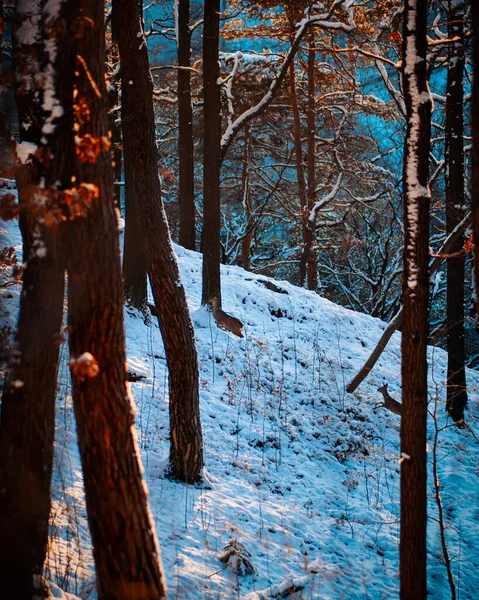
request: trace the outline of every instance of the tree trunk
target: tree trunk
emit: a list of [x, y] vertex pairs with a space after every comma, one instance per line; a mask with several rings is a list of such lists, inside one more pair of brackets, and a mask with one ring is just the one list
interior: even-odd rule
[[404, 159], [404, 204], [405, 226], [404, 275], [403, 291], [404, 303], [402, 334], [402, 403], [401, 436], [401, 513], [400, 549], [400, 596], [402, 600], [426, 598], [426, 428], [427, 406], [427, 362], [426, 357], [428, 329], [428, 250], [429, 196], [427, 190], [431, 103], [427, 92], [426, 71], [426, 49], [427, 0], [406, 0], [403, 27], [403, 85], [407, 114], [407, 130]]
[[179, 160], [179, 243], [186, 248], [195, 250], [196, 231], [195, 226], [194, 177], [193, 117], [191, 99], [190, 67], [191, 47], [190, 16], [190, 0], [178, 0], [178, 67], [178, 138]]
[[295, 156], [297, 178], [301, 220], [302, 224], [303, 244], [300, 260], [300, 268], [299, 277], [301, 286], [305, 284], [307, 273], [307, 230], [307, 207], [308, 203], [307, 199], [306, 186], [303, 157], [303, 152], [301, 134], [301, 123], [297, 97], [296, 88], [295, 63], [294, 58], [289, 67], [290, 89], [290, 98], [293, 117], [293, 129]]
[[315, 142], [316, 126], [315, 91], [315, 68], [316, 54], [314, 34], [314, 28], [311, 28], [309, 36], [308, 65], [308, 103], [307, 124], [308, 128], [307, 135], [307, 168], [308, 176], [307, 191], [308, 209], [306, 225], [306, 236], [304, 250], [305, 260], [307, 264], [307, 273], [308, 289], [316, 291], [318, 286], [317, 267], [317, 258], [315, 246], [315, 218], [312, 222], [310, 219], [315, 202], [316, 174], [316, 146]]
[[[77, 61], [75, 83], [78, 101], [87, 103], [90, 115], [83, 123], [76, 123], [76, 151], [91, 137], [101, 143], [98, 157], [89, 158], [78, 152], [75, 159], [68, 144], [59, 168], [75, 174], [77, 187], [83, 183], [96, 186], [99, 195], [92, 200], [85, 217], [74, 219], [68, 226], [68, 313], [73, 399], [84, 478], [87, 509], [94, 550], [99, 600], [156, 599], [165, 598], [165, 584], [159, 557], [159, 549], [148, 505], [133, 425], [134, 408], [125, 383], [125, 344], [123, 324], [123, 302], [118, 235], [113, 199], [113, 177], [110, 154], [107, 148], [107, 98], [104, 75], [105, 56], [104, 41], [104, 3], [100, 0], [69, 0], [67, 4], [71, 9], [70, 20], [66, 22], [67, 30], [74, 31], [80, 14], [85, 25], [75, 41]], [[65, 91], [64, 104], [74, 95], [72, 88]]]
[[204, 7], [203, 62], [204, 116], [204, 163], [202, 248], [203, 254], [203, 281], [202, 304], [208, 303], [213, 297], [217, 298], [219, 309], [221, 306], [220, 262], [221, 258], [220, 229], [221, 225], [220, 216], [220, 154], [221, 126], [219, 74], [219, 22], [220, 0], [205, 0]]
[[241, 246], [241, 259], [243, 268], [249, 271], [251, 268], [251, 249], [253, 238], [254, 228], [252, 216], [252, 200], [251, 191], [249, 183], [249, 163], [251, 151], [250, 125], [246, 124], [245, 129], [242, 174], [242, 197], [246, 220], [245, 227], [245, 231]]
[[[460, 41], [450, 45], [447, 80], [445, 144], [446, 164], [446, 225], [448, 235], [462, 221], [466, 212], [464, 193], [464, 164], [463, 139], [464, 135], [463, 114], [464, 92], [463, 88], [464, 54], [463, 32], [464, 4], [454, 4], [449, 0], [448, 21], [448, 37], [452, 39], [458, 37]], [[464, 245], [464, 240], [462, 235], [451, 250], [458, 255], [447, 259], [447, 342], [448, 362], [447, 385], [447, 402], [446, 409], [455, 422], [463, 421], [464, 417], [464, 409], [467, 403], [467, 395], [464, 360], [465, 362], [464, 298], [465, 257], [461, 251]]]
[[[136, 171], [138, 167], [132, 160], [130, 155], [124, 150], [125, 209], [125, 218], [123, 260], [122, 267], [125, 299], [129, 305], [142, 311], [146, 309], [147, 299], [147, 268], [144, 243], [144, 235], [140, 223], [141, 200], [136, 196], [135, 185]], [[155, 173], [157, 168], [155, 164]]]
[[[472, 22], [473, 38], [472, 57], [474, 73], [473, 84], [472, 109], [472, 128], [471, 132], [473, 141], [472, 158], [471, 189], [471, 197], [473, 217], [474, 241], [474, 270], [475, 280], [476, 298], [479, 297], [479, 6], [477, 2], [472, 2]], [[476, 309], [479, 317], [479, 301], [476, 301]]]
[[[137, 166], [129, 153], [124, 152], [123, 159], [124, 165], [124, 181], [125, 217], [124, 240], [122, 269], [124, 285], [125, 300], [133, 307], [143, 311], [147, 308], [147, 261], [142, 229], [140, 223], [141, 200], [137, 196], [135, 180]], [[116, 42], [117, 40], [116, 32], [112, 32]], [[128, 80], [125, 85], [131, 85]], [[124, 119], [124, 112], [122, 113]]]
[[155, 141], [155, 127], [153, 107], [153, 91], [149, 68], [146, 44], [137, 44], [141, 33], [139, 4], [128, 0], [113, 0], [113, 22], [120, 50], [122, 84], [122, 102], [124, 153], [135, 166], [133, 184], [136, 197], [141, 200], [140, 213], [140, 225], [145, 244], [149, 275], [165, 348], [169, 371], [170, 409], [170, 463], [172, 476], [186, 483], [191, 483], [200, 480], [203, 464], [202, 439], [199, 404], [198, 364], [192, 324], [189, 315], [185, 292], [182, 286], [161, 198], [160, 184], [157, 173], [157, 153]]
[[[41, 224], [27, 204], [33, 190], [38, 190], [42, 178], [48, 179], [48, 171], [42, 163], [32, 158], [27, 165], [17, 164], [16, 175], [21, 210], [20, 223], [23, 238], [24, 268], [19, 318], [14, 351], [9, 362], [2, 398], [0, 426], [0, 579], [5, 597], [31, 600], [32, 596], [44, 597], [48, 594], [41, 576], [46, 553], [50, 504], [50, 488], [53, 460], [54, 413], [59, 346], [58, 341], [62, 321], [64, 288], [64, 271], [57, 233]], [[23, 37], [14, 43], [14, 65], [17, 76], [16, 100], [19, 119], [21, 142], [29, 142], [38, 146], [42, 137], [42, 88], [22, 87], [25, 83], [24, 64], [27, 59], [36, 72], [32, 71], [32, 80], [40, 81], [40, 64], [45, 61], [42, 33], [34, 16], [40, 14], [40, 7], [18, 3], [16, 14], [16, 30], [22, 26]], [[32, 43], [21, 44], [27, 30]], [[32, 55], [37, 58], [36, 65], [31, 59]], [[53, 141], [49, 136], [48, 145]]]

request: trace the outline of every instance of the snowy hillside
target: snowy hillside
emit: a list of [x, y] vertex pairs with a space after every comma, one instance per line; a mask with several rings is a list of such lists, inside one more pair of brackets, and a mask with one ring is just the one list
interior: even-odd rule
[[[222, 267], [223, 308], [245, 322], [244, 340], [218, 329], [210, 313], [201, 307], [201, 255], [176, 247], [195, 327], [200, 363], [201, 412], [205, 447], [205, 485], [199, 489], [163, 479], [162, 472], [168, 452], [168, 403], [165, 358], [157, 323], [145, 324], [140, 315], [125, 311], [129, 373], [140, 377], [131, 385], [138, 411], [136, 422], [139, 443], [171, 599], [268, 599], [281, 590], [297, 588], [289, 598], [320, 599], [398, 598], [399, 486], [399, 417], [373, 405], [381, 399], [376, 387], [388, 381], [390, 393], [400, 400], [400, 336], [396, 333], [371, 375], [354, 394], [345, 393], [345, 386], [371, 352], [385, 325], [381, 321], [342, 308], [310, 292], [232, 267]], [[51, 540], [48, 561], [50, 579], [63, 589], [83, 599], [94, 598], [94, 576], [66, 360], [66, 349], [63, 345], [58, 404]], [[479, 540], [476, 533], [479, 519], [479, 447], [470, 431], [449, 428], [439, 434], [438, 463], [441, 491], [447, 522], [446, 535], [459, 597], [475, 599], [479, 583]], [[450, 598], [438, 531], [432, 476], [429, 493], [429, 588], [433, 599]], [[443, 399], [446, 356], [441, 350], [430, 351], [430, 411], [437, 401], [438, 426], [446, 425]], [[469, 371], [470, 403], [466, 418], [474, 431], [478, 431], [477, 374]], [[19, 233], [9, 223], [3, 234], [19, 248]], [[432, 461], [433, 422], [430, 418], [429, 457]]]

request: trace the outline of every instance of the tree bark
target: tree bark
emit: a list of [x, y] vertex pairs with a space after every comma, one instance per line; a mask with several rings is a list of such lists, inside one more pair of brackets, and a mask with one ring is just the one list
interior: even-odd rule
[[316, 291], [318, 286], [317, 267], [317, 258], [315, 244], [315, 218], [312, 222], [310, 218], [315, 202], [316, 176], [316, 146], [315, 142], [316, 126], [315, 89], [315, 68], [316, 54], [314, 32], [314, 28], [311, 28], [309, 35], [308, 64], [308, 101], [307, 124], [308, 128], [307, 135], [307, 171], [308, 175], [307, 182], [308, 216], [307, 214], [305, 246], [304, 248], [305, 260], [307, 263], [307, 278], [309, 290]]
[[[472, 26], [473, 34], [472, 57], [474, 73], [472, 99], [472, 127], [471, 131], [473, 140], [472, 159], [471, 188], [471, 199], [473, 218], [474, 240], [474, 266], [476, 298], [479, 298], [479, 6], [477, 2], [472, 2]], [[476, 309], [479, 317], [479, 301], [476, 301]]]
[[[99, 141], [101, 150], [93, 159], [71, 154], [71, 143], [66, 146], [60, 167], [71, 175], [73, 166], [76, 186], [86, 183], [97, 187], [98, 196], [92, 200], [85, 217], [75, 218], [68, 226], [68, 313], [73, 399], [84, 478], [87, 509], [94, 550], [99, 600], [156, 599], [165, 598], [165, 584], [159, 557], [159, 549], [148, 505], [133, 425], [134, 408], [125, 383], [125, 344], [123, 324], [123, 301], [117, 225], [113, 200], [113, 177], [110, 154], [107, 148], [107, 98], [104, 74], [105, 57], [104, 38], [104, 3], [100, 0], [68, 0], [67, 5], [71, 10], [66, 26], [72, 35], [80, 14], [85, 25], [75, 39], [75, 55], [77, 59], [75, 78], [78, 102], [87, 102], [90, 117], [82, 123], [76, 122], [77, 145], [89, 135]], [[73, 87], [65, 91], [64, 105], [73, 95]]]
[[[463, 112], [464, 95], [463, 82], [464, 62], [464, 4], [454, 4], [449, 0], [448, 19], [448, 36], [451, 40], [456, 37], [460, 40], [450, 46], [447, 80], [445, 144], [446, 166], [446, 227], [448, 235], [461, 222], [466, 212], [464, 192], [464, 162], [463, 139], [464, 135]], [[464, 240], [462, 235], [457, 240], [451, 252], [458, 255], [447, 259], [447, 344], [448, 360], [447, 383], [447, 400], [446, 409], [454, 421], [458, 422], [464, 420], [464, 409], [467, 403], [465, 364], [464, 297], [465, 257], [461, 251], [464, 245]]]
[[290, 95], [291, 107], [293, 115], [293, 135], [298, 189], [298, 193], [300, 204], [300, 212], [302, 228], [303, 242], [301, 253], [300, 262], [299, 277], [301, 286], [305, 284], [307, 273], [307, 257], [306, 253], [307, 231], [307, 209], [308, 203], [306, 189], [306, 182], [304, 169], [301, 124], [296, 89], [295, 63], [294, 58], [289, 67], [290, 91]]
[[[0, 424], [0, 578], [3, 592], [7, 597], [30, 600], [33, 595], [46, 598], [47, 588], [41, 576], [46, 553], [50, 504], [50, 488], [53, 460], [54, 413], [59, 345], [58, 340], [62, 322], [64, 287], [64, 271], [57, 232], [45, 227], [33, 213], [27, 202], [33, 190], [39, 190], [42, 178], [49, 180], [49, 171], [42, 162], [32, 157], [27, 164], [18, 163], [15, 170], [21, 210], [20, 223], [23, 238], [24, 268], [19, 318], [14, 351], [9, 362], [2, 398]], [[41, 88], [27, 85], [40, 80], [39, 73], [46, 58], [43, 47], [43, 32], [37, 19], [41, 14], [40, 6], [17, 3], [14, 38], [14, 67], [17, 75], [16, 102], [20, 126], [20, 141], [41, 145], [43, 119]], [[25, 68], [26, 60], [31, 67], [31, 81], [26, 81]], [[53, 140], [50, 135], [44, 147], [48, 148]], [[17, 38], [16, 33], [22, 27], [23, 38]]]
[[221, 254], [220, 231], [221, 224], [220, 217], [220, 156], [221, 126], [219, 74], [219, 22], [220, 0], [205, 0], [204, 7], [203, 58], [204, 122], [204, 142], [203, 221], [202, 242], [203, 260], [203, 281], [202, 304], [207, 304], [213, 297], [217, 298], [219, 309], [221, 306], [221, 293], [220, 270]]
[[404, 159], [404, 206], [405, 224], [404, 279], [403, 287], [404, 303], [402, 334], [402, 358], [401, 479], [400, 581], [400, 596], [402, 600], [425, 598], [427, 594], [426, 577], [426, 474], [427, 362], [428, 312], [428, 252], [429, 198], [427, 188], [430, 141], [430, 115], [431, 107], [426, 78], [426, 50], [427, 0], [406, 0], [403, 25], [403, 85], [407, 114], [407, 130]]
[[122, 114], [124, 153], [135, 167], [132, 181], [136, 198], [141, 200], [139, 215], [141, 230], [145, 243], [148, 271], [165, 348], [169, 372], [170, 408], [170, 467], [172, 476], [186, 483], [192, 483], [201, 479], [203, 463], [202, 439], [199, 404], [198, 364], [193, 329], [162, 202], [160, 185], [157, 172], [157, 153], [155, 141], [155, 126], [153, 106], [153, 91], [149, 68], [146, 43], [138, 43], [141, 33], [140, 22], [141, 14], [137, 3], [126, 0], [113, 0], [113, 22], [120, 49], [122, 86]]
[[191, 99], [191, 78], [190, 73], [191, 43], [190, 20], [190, 0], [178, 0], [178, 7], [178, 76], [178, 138], [179, 160], [179, 243], [186, 248], [195, 250], [196, 233], [195, 226], [194, 178], [193, 117]]
[[241, 245], [241, 259], [243, 268], [249, 271], [251, 268], [251, 248], [253, 239], [254, 229], [252, 214], [252, 200], [251, 191], [249, 183], [249, 163], [251, 152], [251, 146], [250, 127], [247, 123], [245, 127], [242, 175], [242, 197], [246, 220], [245, 225], [245, 233]]

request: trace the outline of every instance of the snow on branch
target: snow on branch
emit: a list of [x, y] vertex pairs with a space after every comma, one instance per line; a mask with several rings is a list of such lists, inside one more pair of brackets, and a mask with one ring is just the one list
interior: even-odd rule
[[323, 208], [331, 201], [335, 198], [339, 190], [342, 180], [343, 175], [340, 171], [335, 185], [329, 194], [320, 200], [316, 202], [311, 210], [309, 217], [309, 221], [313, 223], [315, 222], [317, 212]]
[[[319, 14], [308, 14], [296, 25], [296, 32], [290, 47], [283, 60], [281, 68], [277, 76], [272, 81], [268, 90], [261, 100], [255, 105], [241, 114], [235, 121], [229, 124], [221, 139], [221, 148], [220, 152], [222, 162], [228, 150], [239, 131], [250, 121], [264, 112], [272, 102], [283, 82], [288, 72], [289, 67], [299, 49], [299, 44], [311, 26], [317, 27], [327, 30], [333, 30], [352, 31], [355, 26], [353, 15], [352, 0], [338, 0], [333, 6], [330, 12]], [[343, 10], [347, 12], [348, 16], [348, 21], [347, 23], [330, 18], [335, 5], [340, 5]]]

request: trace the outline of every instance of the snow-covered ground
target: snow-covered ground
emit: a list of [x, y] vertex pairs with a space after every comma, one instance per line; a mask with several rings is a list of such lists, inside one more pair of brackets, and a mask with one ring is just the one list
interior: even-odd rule
[[[366, 359], [385, 326], [381, 321], [343, 308], [286, 282], [276, 282], [235, 267], [222, 267], [223, 308], [245, 322], [244, 340], [218, 329], [211, 315], [201, 307], [201, 255], [176, 247], [195, 328], [200, 365], [201, 413], [203, 426], [207, 483], [201, 488], [175, 483], [161, 476], [168, 453], [168, 390], [164, 351], [156, 321], [146, 325], [140, 315], [124, 310], [129, 370], [144, 377], [131, 385], [138, 410], [136, 426], [171, 599], [259, 599], [293, 582], [304, 589], [291, 593], [290, 598], [319, 599], [398, 598], [399, 486], [399, 417], [373, 405], [381, 399], [376, 387], [388, 381], [390, 394], [400, 399], [400, 336], [396, 333], [370, 376], [354, 394], [345, 393], [345, 386]], [[83, 599], [95, 598], [94, 574], [64, 345], [59, 387], [51, 539], [48, 558], [49, 577], [61, 588]], [[479, 587], [479, 480], [479, 447], [471, 431], [451, 427], [439, 433], [438, 462], [441, 491], [447, 522], [446, 533], [459, 599], [476, 598]], [[450, 598], [446, 572], [442, 559], [434, 491], [430, 476], [428, 542], [429, 588], [432, 599]], [[446, 425], [444, 409], [445, 352], [430, 349], [430, 410], [437, 404], [438, 426]], [[467, 416], [470, 427], [479, 435], [478, 374], [469, 370], [470, 400]], [[18, 290], [8, 289], [15, 297], [3, 300], [2, 319], [13, 319]], [[21, 247], [16, 225], [5, 224], [2, 241]], [[233, 554], [226, 564], [219, 559], [226, 546]], [[429, 457], [432, 461], [433, 422], [430, 418]]]

